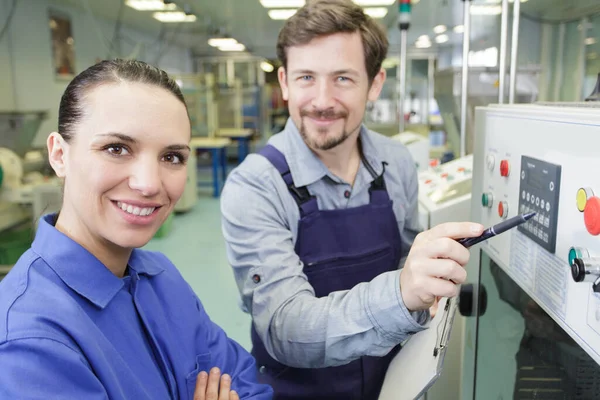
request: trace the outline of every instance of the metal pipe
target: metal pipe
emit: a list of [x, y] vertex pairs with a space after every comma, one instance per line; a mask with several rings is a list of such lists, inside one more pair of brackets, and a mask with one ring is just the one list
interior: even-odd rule
[[561, 100], [561, 92], [563, 79], [564, 56], [564, 46], [566, 30], [566, 26], [564, 22], [559, 24], [558, 43], [557, 48], [555, 66], [556, 64], [555, 78], [553, 98], [552, 101], [557, 101]]
[[464, 157], [466, 154], [466, 139], [467, 117], [468, 84], [468, 64], [469, 54], [471, 21], [470, 16], [470, 0], [463, 0], [464, 4], [464, 24], [463, 43], [462, 66], [461, 102], [460, 141], [460, 157]]
[[509, 104], [514, 104], [516, 87], [517, 70], [518, 58], [519, 27], [520, 13], [520, 0], [514, 0], [513, 11], [512, 40], [511, 38], [511, 55], [510, 76], [509, 99]]
[[406, 95], [405, 96], [406, 86], [406, 67], [407, 59], [406, 61], [407, 45], [407, 29], [401, 29], [400, 67], [399, 76], [400, 80], [399, 97], [399, 133], [404, 132], [405, 125], [404, 114], [404, 106]]
[[501, 28], [501, 41], [500, 45], [499, 66], [499, 87], [498, 104], [503, 104], [506, 93], [506, 88], [505, 84], [506, 76], [506, 61], [508, 26], [508, 18], [509, 10], [508, 5], [508, 0], [502, 0]]
[[429, 127], [430, 120], [431, 108], [431, 101], [434, 97], [434, 76], [435, 58], [432, 54], [428, 58], [428, 92], [426, 98], [426, 123]]

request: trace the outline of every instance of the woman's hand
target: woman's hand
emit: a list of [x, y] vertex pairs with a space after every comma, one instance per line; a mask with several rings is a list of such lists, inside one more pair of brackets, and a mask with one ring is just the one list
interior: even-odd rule
[[204, 371], [200, 372], [197, 377], [197, 381], [195, 390], [193, 400], [239, 400], [238, 394], [234, 391], [230, 389], [231, 385], [231, 377], [227, 374], [221, 375], [219, 368], [215, 367], [211, 369], [210, 374], [208, 374]]

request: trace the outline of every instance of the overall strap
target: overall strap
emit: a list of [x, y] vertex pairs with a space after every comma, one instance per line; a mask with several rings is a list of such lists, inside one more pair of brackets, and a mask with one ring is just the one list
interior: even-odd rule
[[381, 174], [377, 175], [373, 168], [367, 161], [365, 158], [362, 158], [363, 163], [371, 175], [374, 179], [371, 183], [369, 190], [370, 198], [371, 203], [382, 204], [389, 202], [389, 195], [388, 195], [384, 177], [386, 165], [389, 165], [385, 162], [382, 162], [383, 169]]
[[277, 169], [287, 186], [290, 193], [298, 205], [302, 217], [319, 210], [316, 197], [310, 194], [306, 186], [299, 187], [299, 188], [294, 185], [292, 176], [287, 162], [284, 155], [272, 145], [266, 145], [258, 154], [264, 156]]

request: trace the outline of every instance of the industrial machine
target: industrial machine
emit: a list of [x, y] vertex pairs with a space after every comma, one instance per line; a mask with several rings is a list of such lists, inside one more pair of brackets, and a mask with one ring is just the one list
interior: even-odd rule
[[419, 173], [419, 217], [421, 225], [425, 230], [442, 223], [454, 221], [467, 221], [470, 217], [471, 188], [473, 165], [473, 154], [433, 167]]
[[430, 157], [429, 152], [430, 147], [428, 138], [422, 135], [412, 132], [405, 131], [405, 132], [392, 136], [392, 139], [399, 141], [405, 145], [414, 159], [418, 171], [424, 171], [428, 169]]
[[32, 150], [31, 145], [37, 133], [42, 122], [46, 117], [46, 113], [41, 111], [33, 112], [0, 112], [0, 231], [30, 219], [36, 220], [43, 213], [57, 211], [60, 206], [61, 192], [59, 181], [46, 171], [47, 163], [45, 152]]
[[[447, 135], [447, 143], [449, 148], [457, 157], [460, 153], [460, 121], [462, 68], [458, 67], [437, 71], [434, 76], [434, 96], [439, 108]], [[466, 131], [466, 154], [473, 154], [473, 148], [475, 107], [484, 106], [497, 102], [498, 96], [499, 69], [490, 67], [469, 67], [468, 76], [467, 116]], [[542, 70], [538, 67], [518, 67], [515, 91], [515, 103], [532, 103], [538, 99], [539, 76]]]
[[[419, 173], [419, 218], [421, 226], [425, 230], [446, 222], [455, 222], [466, 221], [470, 219], [473, 164], [473, 154], [433, 167]], [[460, 395], [460, 383], [463, 350], [465, 318], [460, 315], [455, 315], [448, 345], [444, 358], [444, 367], [439, 377], [425, 395], [425, 400], [435, 400], [458, 399]]]
[[44, 214], [58, 211], [62, 202], [62, 189], [59, 181], [50, 170], [45, 152], [32, 150], [31, 145], [39, 129], [40, 124], [46, 117], [46, 112], [0, 112], [0, 279], [6, 274], [19, 256], [30, 246], [38, 219]]
[[462, 365], [462, 399], [600, 399], [600, 210], [600, 103], [493, 105], [476, 109], [475, 126], [472, 220], [490, 226], [523, 212], [537, 212], [535, 218], [520, 226], [471, 248], [471, 260], [467, 266], [468, 280], [473, 289], [473, 297], [467, 302], [461, 296], [461, 313], [466, 316], [464, 351]]

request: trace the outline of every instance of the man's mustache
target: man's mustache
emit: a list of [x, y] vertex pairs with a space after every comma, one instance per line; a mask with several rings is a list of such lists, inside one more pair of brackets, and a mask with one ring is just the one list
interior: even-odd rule
[[348, 114], [342, 111], [338, 112], [332, 109], [327, 109], [325, 110], [301, 110], [300, 117], [308, 117], [316, 119], [335, 119], [346, 118]]

